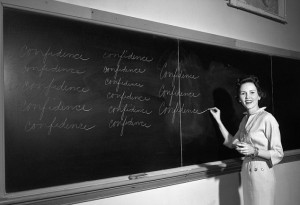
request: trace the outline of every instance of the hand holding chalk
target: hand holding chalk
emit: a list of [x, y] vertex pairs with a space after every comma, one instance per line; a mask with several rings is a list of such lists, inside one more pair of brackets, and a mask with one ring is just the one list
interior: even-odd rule
[[221, 113], [219, 109], [217, 107], [214, 107], [209, 109], [210, 111], [210, 112], [217, 122], [220, 121], [220, 113]]

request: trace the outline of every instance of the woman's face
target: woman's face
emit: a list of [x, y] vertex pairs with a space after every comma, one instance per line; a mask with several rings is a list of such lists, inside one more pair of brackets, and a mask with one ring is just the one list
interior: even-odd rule
[[240, 90], [239, 97], [240, 101], [245, 108], [246, 108], [249, 113], [253, 113], [257, 110], [259, 109], [258, 102], [261, 98], [258, 93], [256, 86], [252, 82], [248, 82], [241, 85]]

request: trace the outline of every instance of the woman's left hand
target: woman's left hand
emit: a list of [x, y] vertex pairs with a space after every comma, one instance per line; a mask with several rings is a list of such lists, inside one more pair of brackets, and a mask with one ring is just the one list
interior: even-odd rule
[[244, 155], [246, 156], [254, 154], [255, 150], [255, 148], [251, 145], [247, 143], [237, 143], [236, 145], [236, 149], [239, 153]]

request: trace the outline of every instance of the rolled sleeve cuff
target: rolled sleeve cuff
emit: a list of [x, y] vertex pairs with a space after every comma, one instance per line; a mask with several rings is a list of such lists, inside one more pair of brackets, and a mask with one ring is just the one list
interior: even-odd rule
[[271, 165], [273, 166], [279, 164], [279, 162], [283, 159], [284, 155], [283, 151], [281, 150], [269, 150], [270, 154], [271, 159], [270, 157]]

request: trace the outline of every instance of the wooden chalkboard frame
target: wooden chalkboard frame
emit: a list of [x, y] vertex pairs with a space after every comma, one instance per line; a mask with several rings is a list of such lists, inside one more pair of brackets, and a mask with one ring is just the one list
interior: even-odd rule
[[[130, 17], [91, 9], [54, 1], [26, 0], [28, 1], [14, 0], [1, 0], [0, 13], [0, 24], [1, 28], [0, 41], [1, 46], [0, 55], [1, 68], [0, 69], [1, 84], [0, 95], [2, 97], [0, 101], [0, 200], [0, 204], [22, 203], [41, 204], [57, 204], [74, 203], [119, 195], [181, 183], [189, 181], [202, 179], [211, 177], [240, 171], [241, 159], [233, 159], [183, 167], [147, 173], [147, 177], [138, 178], [139, 176], [132, 180], [128, 180], [128, 176], [122, 176], [109, 179], [95, 181], [35, 190], [15, 193], [6, 193], [5, 188], [5, 173], [4, 140], [4, 104], [3, 100], [4, 92], [3, 56], [3, 8], [8, 7], [15, 8], [69, 18], [81, 21], [91, 22], [97, 24], [105, 25], [159, 35], [177, 39], [181, 39], [194, 42], [198, 42], [230, 48], [234, 49], [243, 50], [289, 58], [300, 59], [300, 53], [277, 48], [224, 37], [176, 27]], [[282, 163], [299, 160], [300, 158], [300, 150], [285, 151], [285, 157]]]

